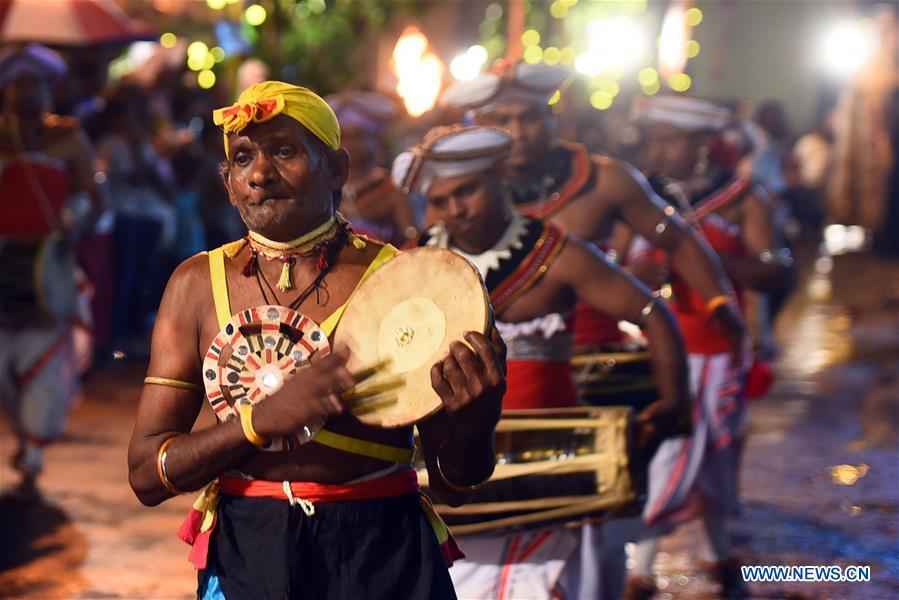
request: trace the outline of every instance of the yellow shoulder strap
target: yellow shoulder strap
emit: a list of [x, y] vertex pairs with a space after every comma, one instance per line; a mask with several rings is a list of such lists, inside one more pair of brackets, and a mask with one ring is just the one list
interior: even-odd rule
[[326, 429], [321, 429], [315, 436], [312, 441], [322, 445], [350, 453], [375, 458], [394, 463], [411, 463], [414, 453], [413, 448], [402, 448], [342, 435]]
[[389, 244], [385, 244], [370, 264], [345, 303], [338, 308], [320, 324], [320, 328], [324, 332], [326, 336], [330, 337], [336, 327], [350, 300], [361, 283], [370, 275], [395, 255], [397, 251], [395, 247]]
[[213, 296], [217, 318], [220, 328], [223, 328], [230, 320], [232, 315], [231, 313], [226, 280], [223, 248], [220, 247], [213, 250], [208, 253]]

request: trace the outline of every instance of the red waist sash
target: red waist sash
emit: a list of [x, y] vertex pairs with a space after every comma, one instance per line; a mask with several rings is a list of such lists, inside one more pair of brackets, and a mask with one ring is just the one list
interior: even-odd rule
[[[220, 494], [245, 497], [264, 497], [291, 500], [286, 491], [284, 482], [277, 482], [261, 480], [248, 480], [238, 477], [222, 476], [202, 491], [178, 531], [179, 538], [191, 545], [189, 560], [197, 569], [206, 569], [211, 536], [217, 524], [217, 505]], [[342, 484], [323, 484], [311, 482], [289, 482], [290, 493], [306, 512], [310, 508], [310, 504], [392, 498], [420, 492], [416, 471], [410, 467], [394, 474], [356, 483]], [[446, 526], [437, 514], [425, 496], [419, 495], [421, 507], [434, 531], [447, 567], [451, 566], [453, 561], [464, 557]], [[314, 519], [314, 509], [306, 513]]]
[[[324, 503], [344, 501], [357, 501], [401, 496], [419, 491], [419, 485], [415, 471], [409, 468], [387, 476], [350, 484], [325, 484], [310, 482], [290, 482], [291, 492], [295, 498], [301, 498], [314, 503]], [[249, 480], [238, 477], [222, 476], [219, 480], [219, 493], [232, 496], [253, 497], [264, 497], [288, 500], [283, 483], [263, 480]]]
[[503, 409], [522, 409], [551, 408], [577, 406], [577, 393], [572, 379], [570, 363], [567, 361], [509, 360], [507, 364], [507, 390], [503, 400]]

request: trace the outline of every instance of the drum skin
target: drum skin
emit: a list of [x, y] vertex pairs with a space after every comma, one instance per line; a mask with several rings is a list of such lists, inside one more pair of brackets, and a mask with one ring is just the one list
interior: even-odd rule
[[430, 368], [449, 351], [450, 342], [464, 340], [463, 334], [470, 331], [487, 332], [490, 314], [486, 290], [478, 272], [467, 260], [448, 250], [430, 247], [420, 247], [399, 253], [364, 280], [353, 294], [334, 334], [334, 350], [349, 348], [348, 368], [354, 372], [366, 369], [376, 364], [385, 364], [382, 372], [365, 385], [378, 385], [379, 381], [398, 381], [405, 384], [391, 392], [396, 396], [378, 408], [358, 415], [359, 420], [369, 425], [384, 427], [406, 426], [421, 420], [440, 409], [442, 402], [431, 386]]

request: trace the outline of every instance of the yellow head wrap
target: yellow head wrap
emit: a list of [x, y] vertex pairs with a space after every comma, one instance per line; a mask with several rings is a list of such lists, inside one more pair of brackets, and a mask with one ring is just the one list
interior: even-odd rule
[[252, 122], [259, 123], [264, 122], [280, 114], [284, 114], [296, 120], [332, 150], [337, 150], [340, 146], [340, 131], [337, 119], [333, 111], [323, 99], [309, 89], [277, 81], [267, 81], [252, 85], [241, 93], [236, 103], [229, 107], [218, 109], [213, 112], [214, 123], [221, 126], [224, 132], [224, 144], [226, 156], [230, 157], [228, 134], [240, 132]]

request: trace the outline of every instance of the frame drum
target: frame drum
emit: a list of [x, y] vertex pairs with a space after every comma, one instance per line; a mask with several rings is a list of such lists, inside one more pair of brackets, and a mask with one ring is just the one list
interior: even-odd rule
[[398, 253], [361, 283], [349, 301], [334, 334], [334, 349], [350, 348], [348, 368], [356, 373], [377, 364], [382, 366], [378, 375], [357, 388], [360, 395], [377, 386], [392, 387], [372, 409], [355, 413], [359, 420], [369, 425], [384, 427], [406, 426], [426, 418], [441, 408], [442, 402], [431, 386], [430, 368], [447, 353], [451, 342], [464, 341], [463, 334], [469, 331], [486, 332], [489, 326], [490, 310], [486, 289], [478, 272], [467, 260], [451, 251], [432, 247], [421, 247]]

